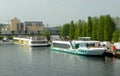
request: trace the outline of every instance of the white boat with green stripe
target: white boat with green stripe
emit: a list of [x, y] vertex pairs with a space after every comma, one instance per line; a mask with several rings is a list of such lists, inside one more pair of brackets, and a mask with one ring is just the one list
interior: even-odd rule
[[107, 49], [106, 47], [102, 46], [100, 46], [100, 42], [98, 41], [83, 41], [75, 40], [73, 41], [52, 41], [51, 48], [50, 46], [51, 50], [63, 52], [66, 52], [75, 54], [84, 55], [93, 55], [98, 56], [96, 55], [100, 56], [98, 55], [103, 55]]

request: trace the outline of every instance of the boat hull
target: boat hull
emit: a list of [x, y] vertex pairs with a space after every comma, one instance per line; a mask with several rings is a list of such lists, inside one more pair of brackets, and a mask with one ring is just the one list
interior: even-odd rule
[[100, 56], [104, 55], [105, 51], [106, 50], [81, 50], [77, 51], [73, 49], [67, 49], [55, 48], [51, 47], [51, 50], [56, 51], [70, 53], [80, 55], [87, 55], [96, 56]]

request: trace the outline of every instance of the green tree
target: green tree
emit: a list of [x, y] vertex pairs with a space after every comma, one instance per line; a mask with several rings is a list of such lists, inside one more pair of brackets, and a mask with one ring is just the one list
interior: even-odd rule
[[108, 16], [105, 16], [105, 20], [104, 33], [104, 40], [109, 41], [111, 41], [113, 33], [114, 33], [115, 29], [115, 24], [112, 19], [110, 15], [106, 15]]
[[43, 37], [44, 35], [49, 42], [50, 39], [50, 33], [47, 29], [43, 32]]
[[70, 21], [72, 22], [68, 24], [64, 24], [61, 29], [60, 34], [62, 37], [67, 38], [68, 35], [70, 40], [75, 39], [76, 39], [80, 36], [88, 36], [92, 37], [92, 39], [103, 41], [105, 40], [110, 41], [111, 41], [112, 37], [113, 37], [113, 33], [115, 30], [116, 25], [115, 24], [113, 21], [113, 20], [110, 15], [101, 15], [99, 18], [95, 17], [91, 18], [89, 15], [88, 20], [87, 22], [86, 22], [82, 20], [80, 20], [76, 23], [74, 25], [74, 21]]
[[113, 34], [112, 42], [116, 42], [120, 41], [120, 31], [115, 31]]
[[67, 23], [65, 24], [61, 27], [60, 34], [65, 40], [69, 34], [69, 30], [70, 24]]
[[75, 30], [74, 21], [71, 21], [70, 27], [69, 30], [69, 36], [70, 40], [74, 39]]
[[96, 41], [97, 37], [97, 31], [96, 33], [97, 29], [98, 25], [99, 25], [99, 21], [97, 17], [94, 17], [92, 20], [93, 25], [92, 28], [92, 39], [95, 39]]
[[82, 34], [83, 37], [88, 36], [86, 35], [86, 31], [87, 25], [85, 21], [83, 23], [82, 31], [83, 29]]
[[97, 39], [101, 41], [105, 40], [104, 39], [104, 26], [105, 20], [104, 16], [100, 16], [99, 23], [97, 31]]
[[75, 26], [75, 28], [74, 39], [78, 39], [78, 26]]
[[84, 21], [80, 20], [77, 22], [77, 26], [75, 28], [75, 39], [78, 39], [78, 37], [82, 36], [83, 28], [83, 22]]
[[92, 21], [90, 16], [88, 17], [87, 26], [87, 36], [91, 37], [92, 35]]

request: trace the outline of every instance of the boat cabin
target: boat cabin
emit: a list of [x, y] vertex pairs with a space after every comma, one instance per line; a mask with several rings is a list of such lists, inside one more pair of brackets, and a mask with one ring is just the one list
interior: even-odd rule
[[73, 41], [72, 43], [73, 45], [76, 49], [80, 47], [96, 47], [100, 46], [100, 42], [98, 41]]

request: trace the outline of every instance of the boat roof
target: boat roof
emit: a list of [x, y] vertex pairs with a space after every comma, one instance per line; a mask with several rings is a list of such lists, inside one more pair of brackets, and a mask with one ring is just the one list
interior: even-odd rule
[[[75, 44], [82, 43], [99, 43], [101, 41], [91, 41], [93, 40], [89, 41], [82, 41], [78, 40], [74, 40], [72, 41], [71, 42], [73, 43], [77, 43]], [[52, 41], [52, 43], [61, 43], [66, 44], [70, 44], [70, 43], [70, 41], [65, 41], [60, 40], [58, 41]]]
[[70, 41], [66, 41], [58, 40], [60, 41], [55, 40], [57, 41], [52, 41], [52, 43], [61, 43], [66, 44], [70, 43]]
[[101, 41], [91, 41], [93, 40], [89, 41], [81, 41], [75, 40], [71, 42], [78, 44], [76, 43], [99, 43]]
[[87, 41], [91, 40], [91, 37], [78, 37], [78, 39], [83, 41]]
[[60, 43], [64, 43], [69, 42], [71, 41], [66, 41], [58, 40], [54, 40], [51, 42]]

